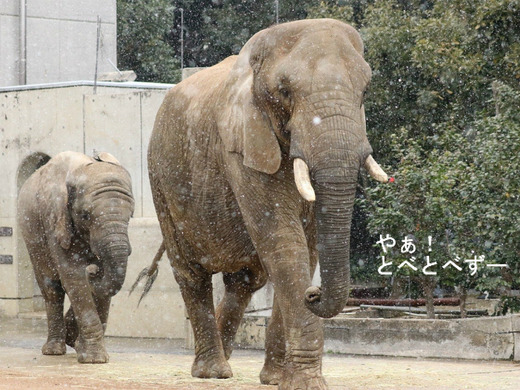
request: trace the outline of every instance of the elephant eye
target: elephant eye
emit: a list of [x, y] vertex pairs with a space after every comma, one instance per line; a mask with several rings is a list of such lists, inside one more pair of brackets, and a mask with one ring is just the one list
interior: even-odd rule
[[81, 219], [84, 221], [89, 221], [90, 219], [90, 213], [86, 212], [83, 212], [81, 215]]
[[361, 98], [361, 107], [364, 104], [367, 93], [367, 92], [369, 88], [370, 83], [369, 82], [363, 91]]
[[278, 90], [280, 91], [279, 92], [282, 97], [282, 98], [287, 99], [290, 97], [290, 93], [286, 88], [282, 88]]

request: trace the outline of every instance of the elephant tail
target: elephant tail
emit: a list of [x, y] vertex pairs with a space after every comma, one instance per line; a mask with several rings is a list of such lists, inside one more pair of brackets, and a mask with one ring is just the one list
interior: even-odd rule
[[158, 265], [165, 251], [165, 244], [164, 240], [163, 240], [150, 266], [143, 269], [139, 274], [136, 280], [129, 291], [129, 296], [142, 280], [146, 277], [146, 280], [144, 288], [138, 303], [138, 306], [150, 290], [158, 275]]

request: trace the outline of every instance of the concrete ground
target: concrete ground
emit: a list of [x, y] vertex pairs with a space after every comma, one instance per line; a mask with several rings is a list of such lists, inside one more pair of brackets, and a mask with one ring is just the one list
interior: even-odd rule
[[[263, 351], [237, 350], [230, 360], [234, 375], [233, 379], [221, 380], [203, 380], [192, 378], [189, 373], [194, 352], [182, 348], [182, 343], [176, 340], [107, 338], [107, 346], [110, 356], [110, 363], [102, 365], [81, 365], [77, 363], [75, 351], [69, 348], [65, 356], [52, 357], [42, 355], [40, 349], [47, 336], [41, 320], [29, 319], [8, 319], [0, 317], [0, 389], [54, 389], [58, 388], [91, 389], [170, 389], [174, 390], [189, 389], [207, 389], [268, 390], [276, 387], [259, 385], [258, 375], [263, 365]], [[448, 389], [452, 390], [459, 389], [520, 389], [520, 364], [509, 361], [477, 361], [437, 360], [378, 357], [365, 357], [338, 355], [326, 355], [323, 360], [323, 371], [331, 390], [348, 389]]]

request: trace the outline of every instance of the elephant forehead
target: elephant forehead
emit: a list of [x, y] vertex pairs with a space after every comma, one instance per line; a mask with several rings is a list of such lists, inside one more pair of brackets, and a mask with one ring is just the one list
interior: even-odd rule
[[277, 48], [282, 50], [286, 50], [300, 44], [313, 46], [332, 47], [335, 45], [344, 45], [347, 43], [360, 53], [363, 53], [363, 44], [359, 33], [351, 26], [345, 23], [331, 19], [320, 19], [310, 20], [308, 19], [277, 25], [262, 31], [253, 36], [248, 43], [253, 43], [256, 41], [261, 41], [267, 49], [272, 48]]
[[[359, 53], [352, 48], [342, 53], [339, 51], [332, 51], [320, 53], [310, 53], [306, 55], [302, 52], [297, 52], [291, 57], [304, 58], [303, 61], [294, 62], [301, 67], [300, 71], [307, 71], [314, 81], [328, 82], [344, 80], [350, 80], [354, 78], [364, 84], [368, 83], [371, 77], [371, 71], [370, 67]], [[287, 61], [292, 61], [290, 56]]]
[[371, 70], [369, 65], [357, 51], [351, 46], [343, 51], [329, 49], [320, 51], [316, 46], [300, 45], [285, 56], [276, 59], [272, 64], [264, 66], [265, 79], [270, 88], [279, 88], [285, 84], [290, 88], [330, 89], [335, 87], [342, 88], [353, 88], [362, 92], [371, 79]]
[[80, 187], [84, 187], [86, 189], [98, 186], [104, 186], [114, 184], [122, 186], [126, 188], [131, 188], [131, 179], [129, 174], [123, 167], [107, 163], [92, 163], [74, 172], [75, 183]]

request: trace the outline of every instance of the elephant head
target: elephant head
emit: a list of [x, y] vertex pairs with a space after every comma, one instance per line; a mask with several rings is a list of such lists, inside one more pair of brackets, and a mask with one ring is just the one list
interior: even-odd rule
[[349, 260], [350, 227], [359, 170], [363, 165], [375, 179], [385, 182], [389, 179], [371, 156], [372, 150], [366, 135], [363, 98], [371, 77], [370, 66], [363, 60], [363, 46], [360, 36], [352, 27], [332, 19], [298, 21], [277, 26], [257, 33], [242, 49], [226, 81], [227, 103], [219, 121], [219, 132], [227, 151], [243, 154], [243, 165], [270, 175], [277, 172], [284, 158], [293, 158], [295, 184], [305, 200], [314, 201], [322, 287], [309, 287], [305, 293], [307, 307], [319, 317], [331, 317], [342, 311], [348, 297], [350, 273]]
[[79, 166], [67, 175], [66, 184], [66, 193], [63, 197], [66, 201], [66, 206], [57, 212], [59, 216], [56, 226], [57, 235], [60, 246], [65, 249], [70, 249], [75, 246], [76, 251], [87, 245], [95, 258], [95, 262], [87, 267], [86, 272], [92, 290], [95, 295], [101, 297], [110, 297], [116, 294], [122, 287], [125, 277], [128, 257], [131, 252], [131, 248], [128, 236], [128, 224], [134, 210], [134, 202], [131, 187], [131, 179], [129, 174], [111, 154], [103, 153], [86, 163]]

